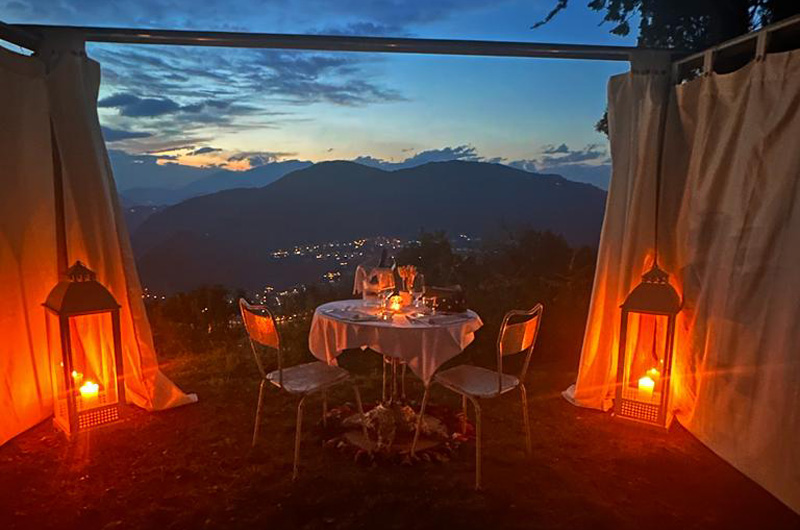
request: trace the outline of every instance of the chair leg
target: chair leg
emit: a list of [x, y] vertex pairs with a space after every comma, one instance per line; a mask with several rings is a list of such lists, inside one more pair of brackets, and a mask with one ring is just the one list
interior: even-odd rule
[[391, 380], [391, 390], [390, 403], [394, 403], [397, 397], [397, 361], [394, 357], [391, 360], [392, 369]]
[[302, 427], [302, 423], [303, 407], [306, 396], [303, 396], [300, 401], [297, 408], [296, 431], [294, 454], [294, 459], [292, 480], [294, 481], [298, 475], [300, 452], [300, 447]]
[[480, 490], [482, 486], [482, 470], [481, 466], [482, 456], [482, 428], [481, 409], [477, 399], [471, 396], [469, 398], [473, 405], [475, 411], [476, 423], [476, 472], [475, 489]]
[[468, 420], [467, 399], [466, 395], [462, 395], [462, 419], [461, 424], [462, 430], [462, 434], [466, 436]]
[[352, 385], [355, 396], [358, 411], [361, 417], [362, 433], [366, 440], [369, 441], [369, 437], [365, 421], [365, 415], [359, 389], [355, 382], [352, 382]]
[[520, 386], [522, 406], [523, 422], [525, 432], [526, 440], [526, 452], [529, 456], [532, 452], [531, 433], [529, 419], [528, 405], [526, 388], [524, 384], [520, 382]]
[[323, 427], [327, 427], [328, 400], [327, 402], [327, 390], [323, 390], [322, 393], [323, 400], [322, 417], [322, 421]]
[[266, 380], [262, 379], [259, 388], [259, 393], [255, 418], [255, 422], [252, 441], [252, 445], [254, 448], [256, 444], [261, 422], [260, 418], [262, 410], [264, 392]]
[[420, 433], [425, 410], [429, 398], [430, 390], [430, 383], [426, 386], [417, 422], [414, 437], [413, 439], [410, 453], [412, 457], [415, 456], [416, 448], [418, 441]]
[[403, 362], [402, 366], [401, 377], [401, 395], [402, 401], [406, 402], [406, 376], [407, 364]]
[[386, 389], [387, 387], [386, 360], [387, 360], [384, 355], [382, 358], [382, 402], [384, 405], [387, 401], [387, 393]]

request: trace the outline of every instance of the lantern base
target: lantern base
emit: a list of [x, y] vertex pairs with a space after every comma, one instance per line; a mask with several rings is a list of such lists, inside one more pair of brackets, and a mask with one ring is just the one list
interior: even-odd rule
[[661, 417], [661, 404], [647, 403], [632, 399], [619, 398], [614, 408], [614, 416], [618, 418], [666, 430], [669, 429], [674, 418], [673, 414], [666, 414]]
[[71, 429], [66, 417], [55, 417], [53, 421], [54, 425], [60, 430], [65, 433], [68, 438], [72, 438], [76, 434], [115, 424], [123, 420], [124, 416], [122, 412], [122, 407], [118, 404], [112, 404], [81, 411], [77, 413], [77, 424], [75, 428]]

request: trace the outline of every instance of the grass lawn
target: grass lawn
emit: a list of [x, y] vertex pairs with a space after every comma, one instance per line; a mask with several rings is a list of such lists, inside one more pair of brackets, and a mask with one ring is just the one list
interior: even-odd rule
[[[296, 399], [272, 387], [267, 397], [260, 442], [254, 450], [250, 445], [258, 381], [255, 368], [243, 350], [228, 355], [210, 354], [176, 357], [165, 362], [164, 371], [185, 390], [199, 393], [200, 401], [194, 405], [152, 414], [136, 410], [128, 422], [91, 433], [71, 444], [46, 421], [0, 448], [0, 529], [225, 528], [456, 528], [638, 529], [671, 528], [741, 528], [800, 529], [800, 517], [712, 453], [677, 424], [666, 434], [617, 421], [608, 414], [572, 407], [559, 394], [574, 379], [575, 355], [560, 359], [553, 353], [535, 356], [528, 380], [533, 436], [533, 455], [526, 459], [518, 396], [515, 392], [484, 403], [484, 492], [473, 492], [474, 442], [463, 445], [449, 463], [420, 463], [410, 468], [391, 463], [363, 464], [336, 450], [323, 449], [319, 428], [321, 401], [313, 399], [307, 404], [300, 479], [290, 482]], [[378, 355], [356, 351], [345, 364], [357, 374], [366, 401], [379, 397]], [[460, 407], [460, 398], [437, 387], [431, 396], [434, 402]], [[352, 399], [351, 389], [343, 387], [330, 395], [332, 404]], [[414, 380], [410, 394], [421, 399], [421, 385]]]

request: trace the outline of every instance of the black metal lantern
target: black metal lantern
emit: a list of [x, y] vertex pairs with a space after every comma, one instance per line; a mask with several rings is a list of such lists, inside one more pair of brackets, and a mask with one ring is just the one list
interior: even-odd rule
[[615, 409], [616, 416], [666, 428], [670, 425], [672, 418], [669, 409], [670, 379], [674, 346], [675, 322], [682, 305], [679, 295], [669, 283], [669, 275], [655, 264], [652, 269], [642, 276], [642, 282], [630, 293], [621, 307], [622, 311], [620, 334]]
[[125, 403], [120, 324], [120, 306], [110, 292], [96, 280], [96, 274], [78, 261], [67, 272], [66, 277], [52, 289], [45, 302], [48, 340], [54, 401], [54, 423], [68, 435], [117, 421], [121, 416], [121, 407]]

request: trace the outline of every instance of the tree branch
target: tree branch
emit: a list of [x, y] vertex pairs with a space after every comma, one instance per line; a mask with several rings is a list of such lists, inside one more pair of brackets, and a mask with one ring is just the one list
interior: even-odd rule
[[546, 24], [560, 12], [566, 8], [568, 4], [568, 0], [558, 0], [554, 8], [547, 14], [545, 18], [539, 21], [532, 25], [530, 29], [536, 29]]

